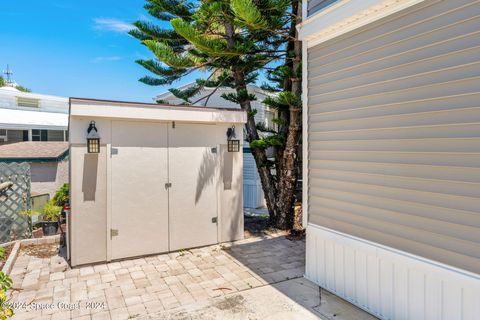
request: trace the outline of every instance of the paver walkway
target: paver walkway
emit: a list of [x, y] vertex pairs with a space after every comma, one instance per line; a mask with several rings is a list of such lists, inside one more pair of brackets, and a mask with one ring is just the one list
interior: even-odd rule
[[281, 236], [264, 239], [250, 239], [237, 242], [232, 245], [217, 245], [196, 249], [135, 259], [70, 269], [63, 257], [38, 258], [21, 251], [11, 273], [14, 284], [11, 301], [15, 303], [15, 319], [126, 319], [154, 315], [156, 319], [161, 312], [212, 298], [303, 276], [305, 243], [301, 241], [290, 241]]

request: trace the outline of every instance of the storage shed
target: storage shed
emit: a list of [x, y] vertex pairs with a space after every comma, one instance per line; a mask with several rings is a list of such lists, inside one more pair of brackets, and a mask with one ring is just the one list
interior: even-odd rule
[[[242, 128], [247, 118], [246, 113], [240, 110], [186, 106], [176, 106], [70, 98], [70, 151], [71, 211], [68, 237], [70, 262], [73, 266], [179, 250], [235, 240], [243, 238], [243, 222], [242, 177], [243, 161], [241, 131], [233, 134], [235, 126]], [[99, 146], [97, 154], [96, 142]]]

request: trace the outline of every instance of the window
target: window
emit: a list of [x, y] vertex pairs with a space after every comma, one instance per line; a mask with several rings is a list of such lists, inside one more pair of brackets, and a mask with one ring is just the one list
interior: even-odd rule
[[32, 141], [48, 141], [48, 132], [47, 130], [43, 130], [33, 129], [32, 132]]
[[275, 116], [274, 112], [266, 110], [265, 113], [265, 124], [268, 129], [276, 130], [275, 129], [275, 123], [274, 125], [273, 120]]
[[40, 100], [36, 99], [21, 97], [17, 97], [17, 104], [19, 107], [23, 107], [38, 108], [39, 106], [39, 101]]

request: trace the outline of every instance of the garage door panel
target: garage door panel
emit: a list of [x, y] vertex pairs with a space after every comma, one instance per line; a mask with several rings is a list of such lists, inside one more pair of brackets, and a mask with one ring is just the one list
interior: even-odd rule
[[112, 254], [113, 259], [144, 255], [168, 251], [168, 193], [164, 186], [168, 179], [167, 124], [145, 122], [141, 123], [135, 122], [113, 121], [112, 126], [112, 145], [113, 151], [111, 164], [112, 176], [112, 229], [118, 231], [118, 235], [111, 236]]

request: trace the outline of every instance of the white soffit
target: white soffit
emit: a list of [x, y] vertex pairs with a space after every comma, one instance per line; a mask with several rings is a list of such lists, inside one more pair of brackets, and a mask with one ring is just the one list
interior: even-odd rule
[[55, 113], [36, 111], [19, 110], [9, 109], [0, 109], [0, 128], [7, 129], [39, 129], [62, 130], [66, 130], [68, 126], [68, 115], [64, 113]]
[[147, 120], [170, 121], [199, 122], [206, 123], [245, 123], [247, 120], [247, 114], [243, 110], [185, 106], [177, 106], [122, 102], [93, 100], [76, 100], [72, 99], [70, 103], [70, 116], [120, 119]]
[[[307, 41], [309, 47], [316, 45], [339, 36], [390, 15], [427, 0], [342, 0], [337, 3], [320, 11], [308, 18], [302, 23], [297, 26], [301, 41]], [[307, 2], [304, 2], [303, 6], [307, 6]]]

